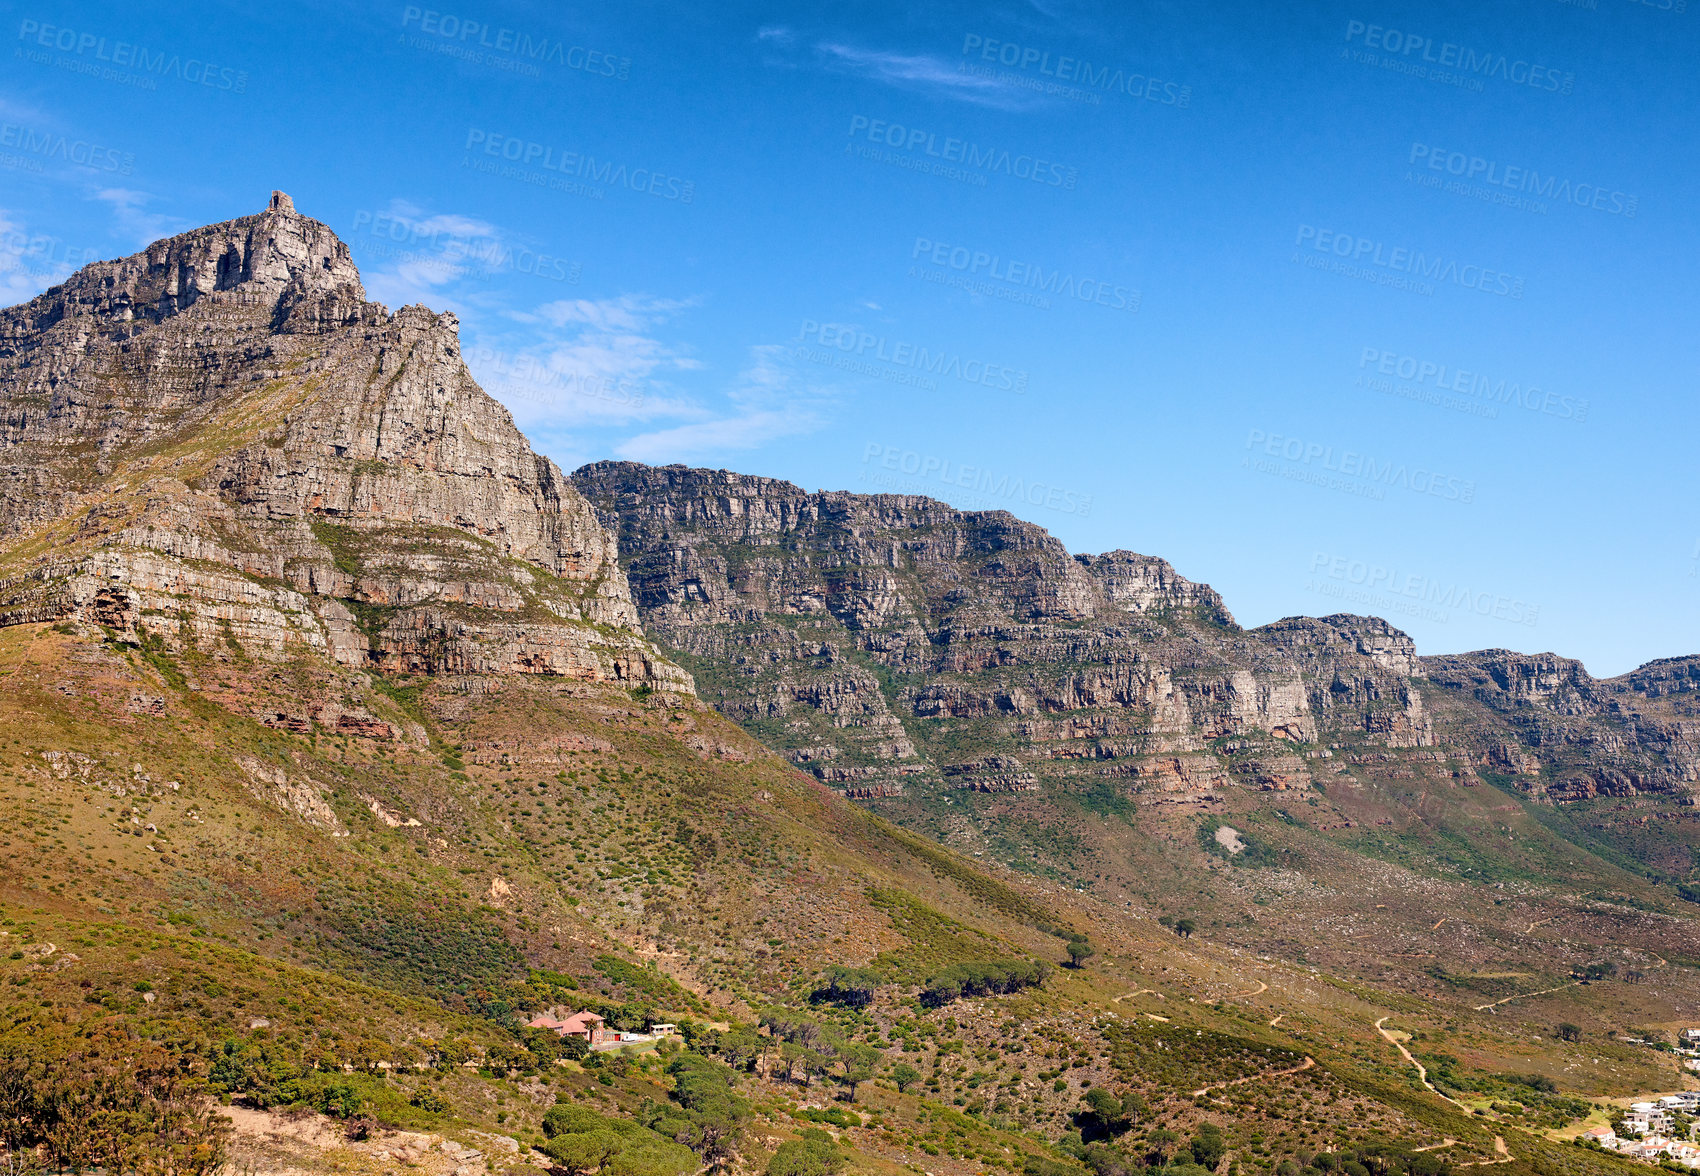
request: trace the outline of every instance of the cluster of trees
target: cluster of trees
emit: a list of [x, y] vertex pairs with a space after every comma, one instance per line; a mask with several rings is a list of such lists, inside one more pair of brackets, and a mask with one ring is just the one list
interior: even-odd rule
[[[1119, 1139], [1150, 1113], [1138, 1095], [1116, 1096], [1101, 1087], [1086, 1092], [1084, 1109], [1075, 1118], [1082, 1126], [1093, 1125], [1104, 1134], [1083, 1133], [1079, 1141], [1065, 1147], [1096, 1176], [1137, 1176], [1157, 1170], [1164, 1176], [1208, 1176], [1218, 1170], [1227, 1154], [1228, 1143], [1218, 1124], [1202, 1122], [1188, 1140], [1163, 1127], [1149, 1132], [1133, 1146]], [[1386, 1141], [1369, 1143], [1347, 1150], [1317, 1153], [1301, 1166], [1289, 1158], [1277, 1167], [1280, 1176], [1451, 1176], [1448, 1164], [1434, 1153], [1416, 1152], [1407, 1145]], [[1076, 1171], [1054, 1161], [1034, 1159], [1027, 1162], [1027, 1176], [1067, 1176]], [[1124, 1100], [1132, 1099], [1133, 1109], [1124, 1109]]]
[[80, 1029], [26, 1022], [0, 1037], [0, 1143], [13, 1158], [31, 1151], [58, 1170], [102, 1169], [146, 1176], [206, 1176], [224, 1165], [231, 1127], [207, 1092], [203, 1059], [136, 1038], [112, 1022]]
[[1190, 938], [1196, 931], [1196, 923], [1191, 917], [1176, 917], [1165, 915], [1159, 918], [1159, 924], [1171, 930], [1181, 938]]
[[1388, 1142], [1373, 1142], [1349, 1150], [1317, 1153], [1303, 1170], [1303, 1176], [1450, 1176], [1450, 1167], [1438, 1154], [1431, 1152], [1414, 1152], [1409, 1146]]
[[681, 1053], [668, 1064], [667, 1071], [674, 1081], [667, 1104], [646, 1100], [638, 1116], [645, 1128], [688, 1148], [710, 1167], [717, 1167], [732, 1156], [738, 1134], [752, 1113], [749, 1101], [734, 1090], [735, 1072], [715, 1060], [692, 1053]]
[[1083, 1109], [1074, 1116], [1083, 1139], [1089, 1141], [1120, 1136], [1131, 1130], [1150, 1114], [1149, 1104], [1136, 1092], [1129, 1089], [1118, 1097], [1105, 1087], [1093, 1087], [1083, 1094]]
[[[1178, 1134], [1163, 1127], [1148, 1133], [1135, 1147], [1116, 1140], [1151, 1113], [1141, 1097], [1130, 1092], [1119, 1098], [1103, 1088], [1094, 1088], [1085, 1095], [1085, 1108], [1075, 1117], [1085, 1130], [1079, 1140], [1063, 1145], [1096, 1176], [1138, 1176], [1154, 1169], [1166, 1176], [1211, 1176], [1228, 1151], [1225, 1138], [1216, 1123], [1202, 1122], [1190, 1140], [1183, 1142]], [[1077, 1176], [1077, 1170], [1058, 1162], [1034, 1158], [1026, 1162], [1026, 1176]]]
[[876, 1075], [884, 1055], [874, 1046], [849, 1040], [836, 1026], [825, 1024], [811, 1017], [781, 1008], [770, 1008], [762, 1013], [761, 1024], [769, 1030], [770, 1039], [751, 1034], [761, 1046], [758, 1056], [765, 1057], [768, 1051], [777, 1047], [777, 1065], [769, 1068], [769, 1073], [782, 1072], [788, 1080], [812, 1081], [816, 1077], [839, 1082], [848, 1098], [854, 1099], [856, 1086]]
[[613, 1119], [567, 1101], [565, 1094], [545, 1116], [542, 1125], [547, 1141], [542, 1149], [568, 1176], [582, 1176], [607, 1170], [623, 1176], [687, 1176], [705, 1166], [720, 1167], [734, 1155], [737, 1138], [751, 1115], [750, 1101], [736, 1092], [734, 1071], [714, 1059], [693, 1053], [680, 1053], [666, 1067], [674, 1086], [666, 1103], [646, 1099], [639, 1108], [636, 1120]]
[[612, 1167], [624, 1176], [690, 1176], [699, 1166], [696, 1154], [689, 1149], [632, 1120], [609, 1118], [586, 1108], [562, 1102], [547, 1111], [542, 1126], [547, 1140], [542, 1149], [568, 1176], [583, 1176]]
[[853, 1008], [862, 1008], [871, 1003], [884, 978], [874, 970], [835, 965], [827, 969], [824, 985], [813, 993], [811, 999], [817, 1002], [830, 1002]]
[[[480, 1052], [464, 1037], [441, 1042], [426, 1040], [417, 1045], [389, 1043], [364, 1038], [306, 1043], [267, 1035], [229, 1038], [211, 1048], [206, 1075], [208, 1091], [215, 1096], [238, 1096], [257, 1107], [308, 1106], [339, 1119], [366, 1112], [382, 1082], [375, 1087], [358, 1079], [381, 1074], [383, 1063], [407, 1071], [419, 1063], [446, 1073], [475, 1058], [491, 1074], [548, 1072], [558, 1058], [584, 1059], [590, 1050], [583, 1038], [560, 1036], [546, 1029], [520, 1028], [512, 1039], [500, 1040]], [[349, 1097], [325, 1095], [322, 1077], [326, 1073], [342, 1078], [344, 1064], [354, 1067]]]
[[922, 995], [925, 1002], [935, 1007], [952, 1002], [962, 996], [985, 995], [1016, 992], [1026, 988], [1042, 985], [1050, 975], [1051, 967], [1045, 961], [1012, 959], [961, 963], [944, 968], [928, 978]]

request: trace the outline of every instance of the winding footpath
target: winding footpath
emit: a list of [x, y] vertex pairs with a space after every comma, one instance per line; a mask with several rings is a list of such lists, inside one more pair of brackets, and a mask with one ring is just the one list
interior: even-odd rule
[[1498, 1006], [1516, 1000], [1548, 994], [1576, 986], [1581, 981], [1571, 981], [1571, 982], [1544, 990], [1517, 994], [1492, 1002], [1474, 1007], [1474, 1011], [1490, 1011]]
[[1204, 1087], [1191, 1092], [1192, 1097], [1200, 1097], [1213, 1090], [1227, 1088], [1262, 1080], [1290, 1076], [1310, 1069], [1316, 1064], [1313, 1058], [1307, 1055], [1299, 1065], [1281, 1070], [1256, 1074]]
[[1406, 1061], [1416, 1069], [1421, 1085], [1427, 1090], [1468, 1113], [1472, 1113], [1471, 1108], [1438, 1090], [1428, 1079], [1426, 1068], [1417, 1060], [1398, 1038], [1394, 1031], [1384, 1028], [1384, 1023], [1391, 1015], [1380, 1018], [1374, 1023], [1377, 1031], [1396, 1048]]

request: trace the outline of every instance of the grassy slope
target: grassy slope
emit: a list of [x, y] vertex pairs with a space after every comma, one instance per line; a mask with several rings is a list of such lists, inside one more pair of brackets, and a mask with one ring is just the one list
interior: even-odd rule
[[[374, 713], [424, 720], [431, 740], [417, 747], [271, 730], [204, 698], [262, 696], [309, 669], [261, 666], [226, 648], [184, 663], [35, 625], [0, 630], [0, 872], [7, 938], [23, 954], [5, 962], [5, 1017], [119, 1018], [145, 1034], [194, 1046], [235, 1038], [283, 1042], [330, 1063], [453, 1039], [489, 1049], [507, 1035], [480, 995], [539, 968], [574, 979], [589, 1000], [647, 999], [673, 1015], [734, 1019], [775, 1000], [801, 1006], [825, 964], [878, 962], [895, 980], [913, 981], [944, 962], [1025, 954], [1062, 958], [1052, 926], [1091, 931], [1099, 956], [1032, 993], [925, 1010], [901, 984], [885, 988], [870, 1010], [824, 1013], [927, 1076], [906, 1095], [876, 1083], [861, 1092], [868, 1124], [847, 1134], [870, 1173], [915, 1160], [935, 1171], [978, 1171], [1050, 1151], [1089, 1081], [1141, 1089], [1156, 1101], [1162, 1121], [1183, 1129], [1207, 1115], [1227, 1123], [1243, 1169], [1272, 1168], [1282, 1156], [1383, 1132], [1415, 1142], [1453, 1136], [1485, 1156], [1492, 1139], [1410, 1085], [1407, 1069], [1370, 1027], [1391, 1010], [1432, 1049], [1457, 1053], [1460, 1082], [1503, 1067], [1529, 1045], [1498, 1040], [1493, 1017], [1358, 985], [1173, 935], [1088, 895], [977, 867], [832, 795], [711, 714], [613, 694], [514, 680], [492, 695], [455, 694], [445, 683], [367, 682], [363, 697]], [[419, 1076], [402, 1069], [383, 1079], [391, 1118], [413, 1126], [531, 1129], [554, 1090], [468, 1071]], [[745, 1149], [755, 1163], [823, 1090], [748, 1078], [766, 1118]], [[663, 1088], [641, 1067], [607, 1087], [571, 1066], [553, 1084], [606, 1109], [630, 1111]], [[1315, 1072], [1236, 1087], [1198, 1103], [1191, 1085], [1243, 1075], [1297, 1051], [1319, 1059]], [[280, 805], [266, 783], [278, 774], [321, 795], [348, 836], [334, 836]], [[1654, 1054], [1623, 1049], [1599, 1094], [1671, 1083]], [[1570, 1052], [1543, 1042], [1530, 1064], [1565, 1076]], [[407, 1096], [426, 1081], [442, 1092], [444, 1112], [407, 1107]], [[1130, 1023], [1174, 1035], [1155, 1048]]]

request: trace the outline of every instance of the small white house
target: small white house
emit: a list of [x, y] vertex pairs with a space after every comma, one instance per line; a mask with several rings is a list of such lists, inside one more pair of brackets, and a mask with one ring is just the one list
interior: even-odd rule
[[1651, 1134], [1661, 1134], [1671, 1128], [1671, 1117], [1669, 1111], [1652, 1101], [1633, 1102], [1624, 1118], [1626, 1130], [1632, 1134], [1645, 1137]]

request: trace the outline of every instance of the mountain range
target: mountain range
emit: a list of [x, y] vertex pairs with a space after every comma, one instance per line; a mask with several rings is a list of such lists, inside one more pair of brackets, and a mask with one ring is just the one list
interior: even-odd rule
[[[1563, 656], [1495, 650], [1427, 657], [1386, 620], [1341, 614], [1241, 628], [1220, 595], [1152, 555], [1074, 554], [1034, 523], [912, 496], [821, 491], [729, 471], [600, 461], [568, 475], [536, 451], [465, 367], [454, 315], [369, 302], [346, 245], [276, 192], [266, 209], [91, 266], [0, 318], [0, 799], [5, 809], [0, 1077], [16, 1076], [3, 1144], [64, 1163], [119, 1163], [53, 1116], [94, 1088], [145, 1092], [155, 1146], [271, 1169], [328, 1170], [347, 1158], [276, 1109], [295, 1105], [346, 1134], [361, 1163], [597, 1172], [737, 1170], [901, 1172], [1117, 1173], [1187, 1161], [1226, 1173], [1421, 1173], [1476, 1163], [1591, 1174], [1626, 1162], [1567, 1142], [1614, 1097], [1679, 1083], [1673, 1056], [1645, 1045], [1695, 1012], [1700, 657], [1669, 658], [1603, 681]], [[622, 1054], [567, 1056], [530, 1018], [573, 1003], [629, 1028], [679, 1023], [684, 1038]], [[125, 1052], [165, 1059], [141, 1078], [100, 1069]], [[234, 1138], [205, 1125], [227, 1102]]]

